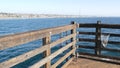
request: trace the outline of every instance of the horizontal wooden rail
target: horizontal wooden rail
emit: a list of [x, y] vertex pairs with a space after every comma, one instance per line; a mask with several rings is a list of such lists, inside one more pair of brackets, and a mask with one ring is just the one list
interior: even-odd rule
[[[116, 52], [120, 52], [120, 49], [116, 49], [108, 48], [101, 48], [101, 50], [110, 51]], [[80, 48], [91, 49], [95, 49], [95, 47], [93, 46], [79, 45], [77, 46]]]
[[110, 38], [111, 36], [114, 37], [120, 37], [120, 34], [108, 33], [101, 33], [105, 35], [106, 35], [110, 34]]
[[79, 38], [79, 41], [83, 41], [90, 42], [96, 42], [96, 40], [94, 39], [89, 39], [83, 38]]
[[120, 58], [120, 57], [111, 56], [103, 55], [97, 55], [89, 53], [79, 52], [79, 54], [83, 55], [87, 55], [99, 57], [104, 58], [116, 60], [118, 60], [119, 62]]
[[120, 49], [116, 49], [108, 48], [101, 48], [102, 50], [115, 52], [120, 52]]
[[43, 59], [31, 66], [29, 67], [32, 68], [38, 68], [45, 64], [46, 63], [51, 60], [64, 51], [70, 47], [74, 44], [75, 44], [76, 41], [73, 42], [60, 49], [49, 56]]
[[51, 43], [50, 46], [51, 48], [57, 45], [58, 44], [62, 43], [63, 42], [72, 38], [76, 36], [76, 32], [75, 34], [72, 34], [62, 38], [57, 40], [56, 41]]
[[91, 35], [95, 35], [97, 33], [93, 32], [79, 32], [79, 34]]
[[120, 42], [118, 41], [108, 41], [109, 44], [120, 44]]
[[[108, 48], [102, 48], [101, 46], [101, 50], [110, 51], [116, 52], [120, 52], [120, 49], [116, 49]], [[78, 45], [79, 48], [83, 48], [90, 49], [95, 49], [95, 46], [82, 45]]]
[[[103, 33], [101, 34], [106, 35], [110, 34], [110, 37], [120, 37], [120, 34], [108, 33]], [[79, 32], [79, 34], [91, 35], [95, 35], [97, 33], [95, 32]]]
[[116, 29], [120, 29], [120, 24], [100, 24], [99, 26], [102, 28], [107, 28]]
[[106, 62], [107, 63], [111, 63], [116, 65], [120, 65], [120, 61], [118, 59], [120, 58], [116, 59], [117, 57], [116, 58], [114, 57], [115, 58], [114, 60], [112, 56], [110, 59], [110, 57], [102, 55], [97, 55], [91, 54], [79, 53], [82, 55], [78, 56], [78, 57], [86, 59], [92, 59], [90, 60], [100, 61], [104, 63]]
[[[116, 29], [120, 29], [120, 25], [118, 24], [99, 24], [98, 26], [101, 28], [107, 28]], [[96, 28], [97, 26], [97, 24], [95, 23], [80, 23], [79, 25], [80, 29], [81, 27], [84, 28]]]
[[[79, 38], [79, 41], [92, 42], [98, 42], [94, 39], [91, 39], [83, 38]], [[120, 42], [116, 41], [108, 41], [108, 44], [120, 44]], [[99, 41], [100, 41], [100, 40], [99, 39]]]
[[85, 45], [78, 45], [79, 48], [84, 48], [91, 49], [95, 49], [95, 46], [91, 46]]
[[45, 29], [34, 31], [27, 32], [23, 33], [16, 34], [4, 36], [5, 37], [0, 37], [0, 50], [6, 49], [7, 48], [14, 47], [14, 46], [23, 44], [36, 40], [43, 38], [49, 35], [50, 33], [52, 35], [62, 33], [60, 32], [64, 32], [75, 28], [75, 26], [73, 25], [67, 25], [65, 26], [57, 27]]
[[84, 23], [80, 23], [79, 26], [80, 29], [81, 27], [84, 28], [91, 28], [96, 27], [96, 24], [90, 23], [91, 24], [87, 23], [83, 24]]
[[51, 68], [55, 68], [62, 62], [69, 56], [74, 52], [75, 52], [76, 48], [73, 49], [64, 56], [57, 61], [56, 63], [51, 66]]
[[71, 63], [74, 58], [70, 58], [67, 63], [66, 63], [60, 68], [65, 68]]
[[45, 46], [38, 48], [34, 50], [30, 51], [26, 53], [16, 57], [8, 60], [4, 62], [0, 63], [0, 68], [9, 68], [15, 65], [28, 59], [38, 54], [43, 52], [49, 48], [50, 46], [49, 45], [45, 45]]

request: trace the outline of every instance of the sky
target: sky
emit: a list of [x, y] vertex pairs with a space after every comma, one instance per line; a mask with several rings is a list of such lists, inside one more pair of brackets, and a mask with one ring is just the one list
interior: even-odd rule
[[120, 18], [120, 0], [0, 0], [0, 12], [18, 13], [27, 13], [42, 14], [60, 14], [64, 15], [62, 14], [67, 15], [81, 15], [96, 16], [117, 16], [117, 17], [119, 16]]

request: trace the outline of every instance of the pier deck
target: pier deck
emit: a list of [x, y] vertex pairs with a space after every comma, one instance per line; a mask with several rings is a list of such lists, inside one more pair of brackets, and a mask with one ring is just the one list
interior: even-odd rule
[[109, 63], [98, 61], [93, 60], [89, 59], [81, 58], [76, 59], [78, 60], [74, 59], [66, 68], [120, 68], [120, 65]]

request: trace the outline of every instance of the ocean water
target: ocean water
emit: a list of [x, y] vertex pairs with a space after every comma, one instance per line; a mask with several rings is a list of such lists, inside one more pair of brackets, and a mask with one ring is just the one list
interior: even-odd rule
[[[113, 24], [120, 24], [120, 18], [118, 17], [96, 17], [91, 18], [48, 18], [32, 19], [10, 19], [4, 20], [6, 19], [2, 20], [1, 18], [0, 23], [0, 36], [2, 36], [12, 34], [24, 32], [28, 31], [44, 29], [45, 28], [55, 27], [59, 26], [66, 25], [70, 24], [71, 21], [75, 21], [77, 23], [96, 23], [99, 19], [102, 23]], [[30, 43], [18, 46], [8, 49], [2, 50], [0, 52], [0, 62], [6, 61], [7, 60], [18, 55], [25, 53], [36, 48], [41, 46], [42, 44], [42, 40], [35, 40], [37, 41], [30, 42]], [[39, 55], [35, 56], [36, 58], [33, 57], [33, 58], [29, 60], [22, 64], [17, 65], [14, 67], [12, 68], [27, 68], [28, 65], [25, 64], [29, 64], [31, 65], [40, 60], [41, 59], [43, 58], [41, 56], [42, 54]], [[118, 29], [113, 29], [115, 30], [109, 29], [102, 29], [102, 32], [107, 32], [120, 34], [120, 30]], [[112, 52], [102, 51], [102, 55], [103, 54], [107, 55], [120, 56], [120, 53], [116, 53]], [[108, 44], [107, 48], [115, 48], [120, 49], [120, 45], [114, 45], [114, 46], [110, 44]], [[89, 29], [91, 28], [83, 29], [85, 28], [81, 28], [77, 30], [80, 31], [93, 31], [94, 33], [95, 29]], [[78, 44], [81, 44], [94, 46], [94, 43], [79, 42]], [[78, 37], [83, 38], [96, 38], [93, 36], [88, 36], [86, 37], [86, 35], [80, 35]], [[111, 40], [120, 41], [120, 38], [118, 37], [110, 37], [109, 40]], [[84, 50], [86, 49], [80, 49], [79, 51], [91, 52], [92, 53], [95, 51], [93, 50], [88, 50], [90, 49]], [[56, 35], [52, 37], [52, 40], [56, 39], [61, 36], [60, 35]], [[53, 52], [58, 49], [60, 48], [58, 47], [55, 48], [54, 47], [52, 52]], [[51, 62], [54, 62], [58, 60], [59, 59], [55, 59]], [[61, 56], [63, 55], [58, 55]]]

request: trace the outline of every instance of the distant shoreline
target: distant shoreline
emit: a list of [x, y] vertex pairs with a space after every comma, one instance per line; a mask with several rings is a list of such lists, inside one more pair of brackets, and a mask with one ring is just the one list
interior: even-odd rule
[[50, 18], [48, 19], [53, 18], [120, 18], [120, 17], [38, 17], [36, 18], [0, 18], [0, 20], [5, 20], [18, 19], [41, 19]]
[[[51, 14], [26, 14], [12, 13], [0, 13], [0, 20], [4, 20], [13, 19], [33, 19], [46, 18], [105, 18], [107, 17], [99, 16], [93, 16], [81, 15], [82, 16], [78, 15], [65, 15]], [[109, 16], [109, 18], [110, 18], [110, 17]]]
[[65, 15], [51, 14], [26, 14], [12, 13], [0, 13], [0, 19], [26, 19], [39, 18], [76, 18], [81, 16], [75, 15]]
[[37, 18], [0, 18], [0, 20], [8, 20], [11, 19], [9, 20], [14, 19], [39, 19], [52, 18], [79, 18], [77, 17], [39, 17]]
[[25, 17], [27, 18], [23, 17], [25, 18], [12, 17], [5, 17], [7, 18], [3, 17], [4, 18], [0, 17], [0, 20], [4, 20], [13, 19], [40, 19], [44, 18], [42, 19], [47, 18], [81, 18], [79, 17], [64, 17], [60, 16], [62, 17], [29, 17], [31, 18]]

